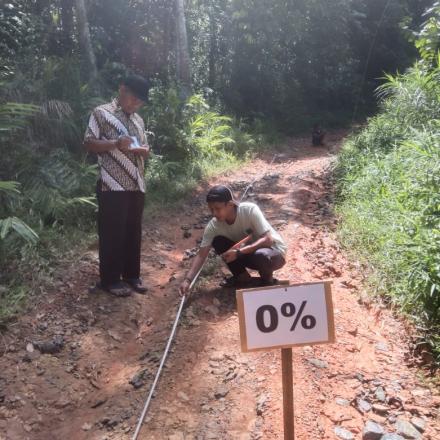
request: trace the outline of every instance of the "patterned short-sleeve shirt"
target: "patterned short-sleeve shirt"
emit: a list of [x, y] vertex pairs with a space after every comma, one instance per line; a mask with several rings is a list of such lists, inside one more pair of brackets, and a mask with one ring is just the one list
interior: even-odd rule
[[[145, 192], [144, 167], [144, 159], [139, 155], [129, 152], [123, 152], [116, 148], [102, 153], [98, 153], [99, 177], [102, 191], [138, 191]], [[85, 133], [84, 140], [96, 139], [97, 140], [115, 140], [122, 135], [136, 136], [141, 145], [146, 144], [147, 142], [144, 123], [141, 117], [135, 113], [128, 115], [122, 109], [117, 98], [112, 101], [112, 102], [96, 107], [91, 114], [87, 128]]]

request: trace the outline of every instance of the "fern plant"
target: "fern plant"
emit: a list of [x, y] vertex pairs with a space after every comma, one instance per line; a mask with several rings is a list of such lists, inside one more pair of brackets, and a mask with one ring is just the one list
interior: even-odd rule
[[[38, 236], [35, 231], [31, 228], [23, 221], [15, 216], [8, 216], [10, 217], [0, 218], [0, 240], [4, 240], [9, 234], [14, 234], [30, 243], [36, 243]], [[3, 198], [12, 195], [21, 194], [18, 189], [19, 183], [12, 181], [0, 181], [0, 193], [3, 193]], [[6, 202], [1, 205], [6, 206]]]
[[429, 65], [434, 62], [440, 51], [440, 2], [436, 1], [431, 8], [430, 8], [424, 13], [428, 18], [422, 26], [421, 31], [415, 34], [416, 38], [415, 43], [416, 48], [418, 49], [423, 61]]
[[186, 113], [189, 117], [188, 123], [186, 129], [186, 141], [191, 148], [192, 152], [194, 158], [211, 159], [216, 159], [230, 155], [225, 148], [232, 145], [236, 142], [231, 136], [231, 126], [232, 118], [221, 115], [209, 109], [208, 105], [200, 95], [195, 95], [191, 97], [186, 105]]
[[39, 109], [37, 106], [29, 104], [17, 103], [4, 103], [0, 105], [0, 136], [4, 137], [19, 129], [24, 128], [30, 117], [34, 115]]
[[95, 197], [91, 195], [97, 173], [97, 165], [78, 160], [65, 150], [58, 150], [47, 156], [36, 161], [28, 161], [19, 171], [18, 175], [25, 188], [25, 204], [31, 207], [36, 221], [40, 221], [47, 226], [57, 223], [68, 224], [76, 224], [81, 217], [88, 210], [96, 208]]

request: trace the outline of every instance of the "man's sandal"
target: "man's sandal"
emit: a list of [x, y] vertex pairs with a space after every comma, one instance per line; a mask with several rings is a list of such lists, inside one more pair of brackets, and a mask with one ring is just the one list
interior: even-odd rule
[[255, 278], [250, 277], [246, 279], [238, 279], [234, 276], [230, 276], [230, 277], [225, 278], [219, 283], [220, 287], [229, 288], [240, 288], [253, 287], [255, 283]]
[[279, 279], [274, 278], [270, 281], [268, 281], [261, 279], [260, 278], [260, 283], [259, 283], [261, 287], [263, 287], [279, 285], [281, 284]]
[[230, 288], [231, 287], [235, 287], [236, 285], [236, 281], [234, 276], [229, 276], [231, 277], [225, 277], [219, 284], [220, 287]]
[[148, 288], [147, 287], [143, 285], [142, 280], [139, 278], [134, 278], [132, 279], [124, 279], [124, 282], [128, 284], [136, 293], [141, 294], [146, 294], [148, 290]]
[[117, 297], [126, 297], [130, 296], [132, 292], [131, 289], [126, 283], [122, 282], [119, 282], [106, 287], [102, 287], [101, 283], [97, 283], [96, 286], [90, 289], [90, 293], [95, 293], [99, 291], [102, 291], [110, 294]]

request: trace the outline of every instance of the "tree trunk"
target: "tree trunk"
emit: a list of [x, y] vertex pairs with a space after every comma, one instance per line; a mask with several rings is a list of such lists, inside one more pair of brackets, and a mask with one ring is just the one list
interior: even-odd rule
[[184, 0], [175, 0], [176, 14], [176, 25], [177, 47], [176, 55], [177, 57], [177, 78], [180, 84], [182, 96], [186, 99], [191, 93], [192, 89], [190, 67], [190, 59], [187, 35], [185, 14], [184, 9]]
[[70, 54], [73, 48], [73, 0], [61, 0], [61, 11], [62, 33], [62, 43], [64, 50]]
[[75, 0], [78, 32], [79, 40], [85, 66], [85, 71], [88, 76], [88, 80], [92, 82], [97, 78], [97, 73], [96, 60], [91, 41], [87, 12], [85, 4], [85, 0]]
[[209, 62], [208, 83], [209, 87], [213, 90], [215, 89], [216, 75], [216, 66], [217, 52], [216, 29], [215, 18], [214, 16], [213, 7], [211, 4], [209, 11], [209, 21], [210, 33], [209, 38], [210, 42], [209, 51]]

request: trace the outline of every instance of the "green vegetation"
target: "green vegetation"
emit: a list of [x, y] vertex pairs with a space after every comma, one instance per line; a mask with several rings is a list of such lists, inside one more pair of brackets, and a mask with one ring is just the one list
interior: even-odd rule
[[[342, 218], [341, 235], [345, 244], [356, 252], [372, 269], [372, 285], [379, 294], [385, 295], [415, 322], [421, 336], [420, 344], [429, 343], [440, 363], [440, 56], [439, 52], [440, 18], [440, 6], [437, 2], [429, 19], [419, 35], [417, 46], [421, 48], [422, 59], [403, 75], [387, 76], [385, 84], [377, 90], [382, 102], [380, 114], [368, 120], [367, 126], [358, 134], [350, 138], [345, 144], [336, 169], [339, 182], [339, 212]], [[435, 24], [436, 28], [437, 43], [431, 39], [429, 44], [425, 41]]]

